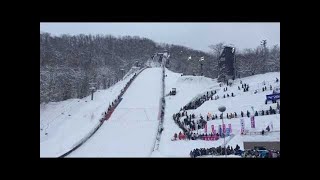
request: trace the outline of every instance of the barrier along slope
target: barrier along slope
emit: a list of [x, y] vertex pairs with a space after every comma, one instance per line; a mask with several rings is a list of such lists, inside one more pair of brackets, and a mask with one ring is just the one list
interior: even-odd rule
[[163, 123], [165, 107], [165, 66], [163, 63], [162, 68], [162, 77], [161, 84], [162, 82], [161, 89], [161, 97], [159, 103], [159, 110], [158, 121], [159, 119], [158, 131], [156, 137], [156, 138], [153, 149], [152, 149], [151, 153], [156, 150], [158, 150], [160, 142], [161, 136], [163, 129]]
[[114, 102], [112, 106], [110, 105], [104, 117], [102, 118], [94, 129], [88, 133], [88, 135], [83, 138], [71, 149], [67, 152], [60, 156], [59, 157], [59, 158], [63, 158], [65, 157], [77, 149], [89, 139], [97, 132], [104, 122], [108, 120], [111, 116], [115, 109], [121, 101], [123, 95], [136, 77], [144, 70], [148, 67], [144, 67], [135, 74], [121, 91], [121, 92], [118, 96], [118, 97]]

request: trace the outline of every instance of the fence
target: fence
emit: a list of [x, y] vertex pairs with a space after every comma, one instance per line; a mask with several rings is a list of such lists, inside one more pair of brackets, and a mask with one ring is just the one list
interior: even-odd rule
[[165, 106], [165, 65], [163, 62], [162, 66], [162, 70], [161, 91], [161, 96], [159, 104], [159, 111], [158, 118], [159, 122], [158, 129], [155, 142], [152, 151], [158, 150], [159, 149], [159, 145], [161, 137], [161, 135], [163, 128], [163, 122]]

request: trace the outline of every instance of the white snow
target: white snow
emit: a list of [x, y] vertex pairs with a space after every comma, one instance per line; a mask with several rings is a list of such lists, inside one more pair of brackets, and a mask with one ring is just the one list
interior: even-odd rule
[[[209, 78], [196, 76], [180, 76], [180, 74], [174, 73], [166, 70], [167, 77], [166, 80], [166, 94], [173, 87], [177, 87], [177, 96], [166, 96], [166, 107], [164, 125], [164, 130], [162, 134], [159, 150], [161, 152], [161, 156], [172, 157], [189, 157], [190, 151], [196, 148], [209, 148], [219, 146], [223, 144], [223, 137], [216, 141], [193, 140], [171, 141], [174, 133], [184, 132], [174, 123], [172, 116], [173, 114], [179, 112], [180, 108], [186, 105], [194, 97], [205, 94], [207, 91], [216, 90], [218, 95], [220, 96], [220, 99], [207, 101], [195, 110], [188, 110], [188, 115], [194, 113], [197, 117], [201, 113], [205, 120], [208, 112], [219, 115], [218, 107], [223, 104], [226, 108], [224, 116], [229, 112], [237, 112], [239, 118], [241, 109], [245, 114], [247, 109], [252, 114], [251, 106], [255, 107], [255, 110], [265, 110], [269, 109], [270, 105], [275, 109], [275, 104], [271, 104], [265, 105], [265, 95], [273, 93], [270, 91], [253, 94], [255, 89], [262, 88], [262, 82], [265, 80], [268, 90], [270, 85], [275, 86], [280, 84], [275, 83], [276, 76], [280, 81], [280, 74], [279, 72], [256, 75], [241, 79], [243, 83], [249, 84], [249, 92], [238, 91], [238, 87], [240, 80], [235, 80], [232, 87], [228, 86], [228, 91], [223, 93], [223, 90], [226, 86], [219, 87], [217, 81]], [[226, 144], [234, 147], [238, 144], [243, 150], [243, 141], [280, 141], [280, 132], [273, 132], [263, 136], [261, 135], [240, 135], [240, 118], [226, 119], [225, 117], [224, 122], [227, 126], [231, 122], [233, 133], [236, 135]], [[261, 116], [255, 116], [256, 128], [250, 131], [260, 131], [266, 128], [268, 124], [272, 121], [274, 126], [274, 131], [280, 131], [280, 114], [275, 115]], [[214, 124], [217, 131], [218, 125], [222, 123], [220, 119], [208, 121], [208, 133], [211, 133], [211, 124]], [[244, 117], [246, 129], [250, 129], [250, 118]], [[227, 94], [227, 92], [230, 96], [232, 91], [237, 97], [222, 98], [223, 94]], [[229, 137], [225, 137], [227, 142]]]
[[[218, 108], [221, 104], [227, 108], [223, 115], [236, 112], [240, 117], [240, 110], [246, 115], [247, 110], [252, 113], [251, 107], [253, 106], [255, 111], [268, 110], [270, 106], [276, 109], [276, 104], [265, 104], [266, 95], [273, 93], [268, 87], [280, 87], [280, 81], [276, 84], [275, 79], [280, 79], [280, 72], [275, 72], [256, 75], [241, 79], [243, 84], [247, 83], [250, 87], [248, 92], [239, 91], [237, 86], [241, 87], [239, 79], [235, 80], [232, 87], [228, 86], [228, 92], [222, 92], [226, 85], [219, 87], [217, 80], [200, 76], [182, 76], [166, 69], [165, 88], [165, 94], [169, 94], [172, 88], [176, 88], [177, 95], [173, 96], [166, 96], [166, 104], [164, 120], [164, 128], [158, 150], [152, 152], [158, 128], [159, 102], [161, 95], [161, 78], [162, 72], [157, 63], [146, 63], [157, 68], [148, 68], [138, 75], [124, 94], [122, 100], [111, 116], [91, 138], [67, 157], [189, 157], [190, 151], [196, 148], [208, 148], [220, 146], [224, 142], [223, 137], [216, 141], [192, 140], [186, 140], [170, 141], [175, 133], [183, 132], [175, 123], [172, 118], [173, 114], [179, 112], [180, 108], [186, 105], [192, 100], [209, 92], [216, 90], [221, 99], [207, 101], [195, 110], [188, 110], [188, 115], [194, 113], [197, 117], [201, 114], [205, 120], [208, 113], [220, 115]], [[67, 151], [97, 125], [102, 114], [116, 97], [134, 73], [129, 72], [124, 80], [106, 90], [98, 90], [94, 95], [94, 101], [90, 100], [91, 96], [81, 99], [70, 99], [62, 102], [52, 103], [40, 107], [40, 128], [45, 129], [40, 132], [40, 157], [57, 157]], [[240, 135], [240, 118], [224, 119], [226, 126], [231, 122], [233, 137], [226, 137], [227, 144], [234, 147], [238, 144], [242, 150], [244, 141], [280, 141], [280, 114], [275, 115], [255, 116], [256, 129], [250, 129], [250, 118], [244, 116], [245, 128], [251, 132], [258, 132], [267, 127], [272, 121], [274, 130], [266, 135]], [[215, 125], [215, 130], [223, 122], [219, 119], [208, 121], [208, 133], [211, 133], [211, 125]], [[223, 99], [222, 95], [232, 92], [237, 96]], [[267, 86], [267, 91], [261, 92], [263, 86]], [[240, 156], [229, 155], [230, 158]], [[198, 133], [204, 131], [199, 129]], [[255, 89], [258, 93], [254, 94]]]
[[51, 102], [45, 105], [40, 105], [40, 157], [57, 157], [68, 151], [90, 132], [93, 128], [97, 126], [103, 114], [108, 108], [109, 104], [120, 94], [121, 90], [133, 75], [130, 75], [124, 80], [117, 83], [108, 89], [104, 90], [97, 90], [94, 94], [93, 102], [91, 99], [91, 95], [82, 99], [71, 99], [59, 102]]
[[149, 68], [145, 70], [136, 78], [123, 96], [123, 99], [117, 107], [109, 120], [103, 124], [101, 128], [84, 144], [78, 149], [72, 153], [71, 153], [69, 157], [149, 157], [152, 150], [157, 131], [158, 119], [159, 103], [161, 88], [161, 68]]

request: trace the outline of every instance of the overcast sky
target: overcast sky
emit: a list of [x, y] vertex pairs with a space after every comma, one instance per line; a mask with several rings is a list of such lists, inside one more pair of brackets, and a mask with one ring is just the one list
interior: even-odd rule
[[267, 41], [267, 46], [270, 47], [276, 44], [280, 45], [280, 23], [40, 23], [40, 31], [50, 33], [54, 35], [68, 34], [72, 35], [83, 34], [109, 34], [117, 37], [127, 35], [145, 37], [154, 40], [155, 42], [182, 45], [194, 49], [208, 52], [209, 50], [208, 46], [211, 44], [215, 44], [220, 42], [224, 42], [228, 44], [232, 44], [241, 49], [248, 48], [254, 48], [260, 45], [261, 40], [266, 39]]

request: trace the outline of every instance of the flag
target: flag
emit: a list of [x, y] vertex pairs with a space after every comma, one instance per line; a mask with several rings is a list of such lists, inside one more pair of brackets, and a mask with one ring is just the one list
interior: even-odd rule
[[230, 134], [230, 129], [228, 128], [226, 128], [226, 136], [229, 136]]
[[251, 128], [255, 128], [255, 123], [254, 116], [251, 116]]
[[241, 134], [244, 134], [244, 127], [245, 129], [244, 119], [242, 118], [240, 119], [241, 127]]
[[226, 133], [226, 127], [224, 123], [223, 126], [223, 133]]
[[204, 128], [206, 134], [207, 132], [207, 122], [205, 125], [205, 130]]
[[211, 125], [212, 131], [213, 135], [214, 133], [214, 125]]

